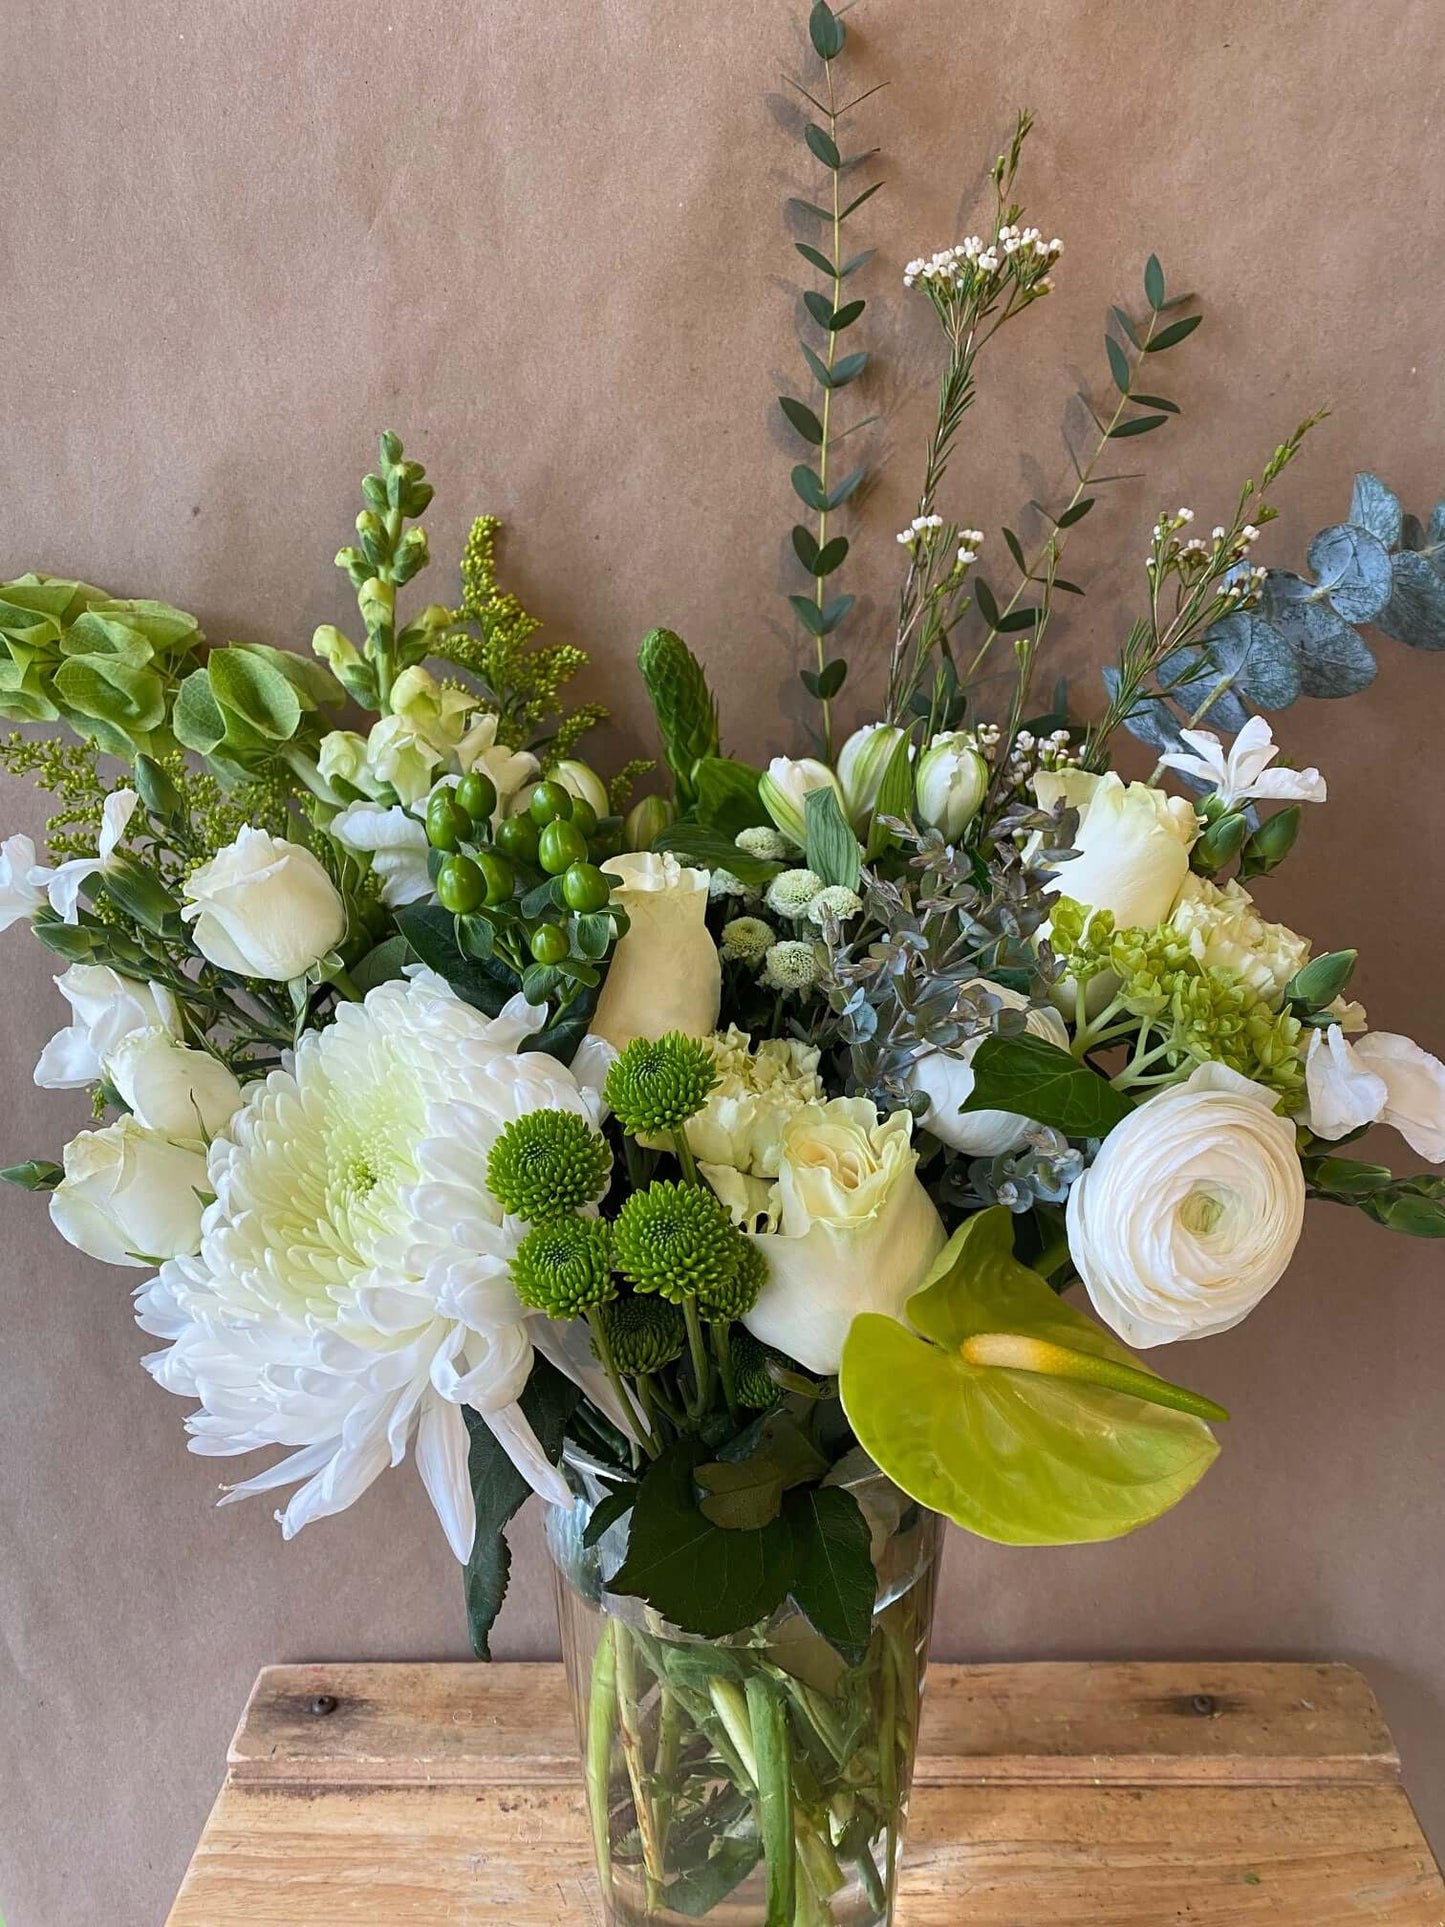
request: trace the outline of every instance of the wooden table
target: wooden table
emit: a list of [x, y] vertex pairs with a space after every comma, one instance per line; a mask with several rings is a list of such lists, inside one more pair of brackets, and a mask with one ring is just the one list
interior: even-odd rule
[[[1400, 1783], [1398, 1758], [1371, 1691], [1355, 1671], [1335, 1664], [1165, 1664], [937, 1666], [931, 1672], [900, 1912], [902, 1927], [1250, 1927], [1445, 1927], [1445, 1889]], [[227, 1776], [172, 1913], [168, 1927], [574, 1927], [602, 1927], [570, 1715], [556, 1665], [295, 1665], [261, 1673], [231, 1748]]]

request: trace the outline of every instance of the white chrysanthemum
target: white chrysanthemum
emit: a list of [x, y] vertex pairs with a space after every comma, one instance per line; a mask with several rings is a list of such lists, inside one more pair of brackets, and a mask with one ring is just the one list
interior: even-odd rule
[[822, 878], [810, 868], [795, 868], [779, 873], [769, 884], [763, 901], [775, 914], [794, 920], [801, 920], [807, 915], [808, 907], [824, 886]]
[[539, 1015], [519, 998], [490, 1021], [456, 997], [439, 978], [386, 982], [300, 1043], [293, 1066], [259, 1082], [209, 1154], [209, 1182], [216, 1195], [204, 1213], [199, 1254], [169, 1261], [137, 1298], [139, 1324], [170, 1344], [145, 1362], [159, 1384], [202, 1403], [187, 1422], [193, 1452], [224, 1457], [282, 1445], [291, 1455], [228, 1491], [229, 1499], [305, 1481], [278, 1517], [288, 1539], [308, 1522], [346, 1508], [414, 1443], [418, 1468], [457, 1558], [469, 1557], [475, 1521], [463, 1403], [480, 1412], [537, 1491], [562, 1503], [568, 1495], [517, 1405], [532, 1365], [531, 1327], [510, 1283], [510, 1259], [526, 1226], [506, 1218], [485, 1184], [489, 1149], [509, 1120], [546, 1106], [598, 1117], [596, 1094], [546, 1053], [518, 1053]]

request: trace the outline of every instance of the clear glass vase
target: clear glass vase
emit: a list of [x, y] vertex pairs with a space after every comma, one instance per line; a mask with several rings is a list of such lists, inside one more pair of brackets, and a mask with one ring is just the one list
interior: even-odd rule
[[571, 1509], [547, 1507], [547, 1538], [555, 1569], [561, 1640], [578, 1729], [602, 1895], [610, 1927], [680, 1927], [699, 1919], [723, 1927], [884, 1927], [893, 1920], [934, 1604], [942, 1524], [875, 1471], [848, 1483], [871, 1526], [878, 1590], [871, 1639], [860, 1663], [849, 1666], [790, 1604], [748, 1631], [715, 1641], [692, 1636], [663, 1621], [639, 1600], [611, 1595], [603, 1585], [625, 1551], [625, 1528], [613, 1525], [589, 1548], [583, 1536], [605, 1489], [596, 1462], [569, 1451], [573, 1483], [582, 1490]]

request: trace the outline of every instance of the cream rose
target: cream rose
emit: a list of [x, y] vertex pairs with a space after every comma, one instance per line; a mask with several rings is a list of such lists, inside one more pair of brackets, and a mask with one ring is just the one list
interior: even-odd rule
[[1140, 1348], [1222, 1332], [1241, 1322], [1283, 1275], [1301, 1233], [1306, 1194], [1293, 1125], [1274, 1111], [1275, 1094], [1220, 1064], [1202, 1064], [1187, 1081], [1151, 1097], [1107, 1137], [1096, 1160], [1073, 1187], [1066, 1212], [1070, 1251], [1097, 1313], [1128, 1345]]
[[210, 1052], [182, 1045], [165, 1029], [133, 1031], [107, 1059], [107, 1072], [115, 1088], [140, 1125], [175, 1140], [203, 1143], [223, 1132], [243, 1100], [240, 1084], [228, 1067]]
[[283, 981], [298, 977], [340, 942], [346, 930], [346, 907], [322, 865], [308, 849], [247, 825], [235, 841], [198, 869], [184, 887], [183, 919], [194, 920], [193, 936], [198, 951], [217, 967], [244, 976]]
[[1310, 942], [1283, 925], [1266, 921], [1259, 914], [1249, 893], [1234, 879], [1222, 887], [1190, 873], [1185, 877], [1169, 921], [1172, 930], [1187, 940], [1192, 956], [1205, 969], [1220, 968], [1246, 983], [1272, 1003], [1278, 1000], [1292, 977], [1309, 960]]
[[65, 1240], [103, 1263], [150, 1269], [155, 1261], [194, 1254], [200, 1246], [202, 1195], [208, 1191], [207, 1158], [201, 1148], [176, 1144], [127, 1116], [102, 1130], [81, 1133], [63, 1150], [64, 1179], [50, 1196], [50, 1216]]
[[[908, 1076], [909, 1087], [929, 1099], [929, 1108], [919, 1121], [923, 1127], [953, 1149], [978, 1158], [1005, 1155], [1021, 1146], [1031, 1120], [1020, 1114], [995, 1109], [962, 1111], [976, 1083], [971, 1062], [988, 1033], [981, 1033], [962, 1044], [956, 1051], [933, 1051], [913, 1063]], [[1012, 988], [980, 979], [962, 985], [962, 991], [984, 989], [1009, 1009], [1027, 1010], [1026, 1031], [1066, 1050], [1069, 1046], [1069, 1033], [1062, 1017], [1051, 1007], [1030, 1006], [1028, 998]]]
[[35, 1083], [46, 1088], [80, 1088], [96, 1083], [106, 1072], [106, 1061], [131, 1033], [156, 1029], [173, 1035], [179, 1032], [180, 1020], [174, 998], [167, 988], [127, 979], [108, 966], [75, 964], [56, 980], [56, 986], [72, 1007], [73, 1023], [55, 1034], [45, 1047], [34, 1073]]
[[1079, 825], [1072, 843], [1080, 854], [1058, 864], [1058, 873], [1047, 889], [1091, 908], [1111, 911], [1119, 928], [1154, 928], [1168, 917], [1189, 871], [1189, 853], [1200, 829], [1192, 803], [1140, 782], [1125, 783], [1114, 773], [1099, 775], [1072, 768], [1038, 772], [1032, 781], [1040, 807], [1051, 810], [1060, 803], [1079, 812]]
[[656, 1038], [674, 1030], [693, 1037], [707, 1036], [716, 1026], [720, 1003], [721, 965], [705, 921], [709, 898], [708, 871], [684, 867], [672, 853], [643, 852], [610, 858], [602, 868], [615, 882], [613, 899], [628, 915], [630, 926], [615, 948], [592, 1022], [592, 1032], [620, 1050], [636, 1037]]
[[911, 1145], [912, 1119], [905, 1110], [881, 1119], [870, 1100], [838, 1098], [799, 1109], [784, 1128], [778, 1174], [779, 1232], [756, 1234], [769, 1266], [769, 1279], [745, 1323], [752, 1334], [816, 1372], [836, 1373], [852, 1318], [868, 1310], [901, 1319], [904, 1304], [947, 1240], [942, 1221], [915, 1171], [917, 1155]]

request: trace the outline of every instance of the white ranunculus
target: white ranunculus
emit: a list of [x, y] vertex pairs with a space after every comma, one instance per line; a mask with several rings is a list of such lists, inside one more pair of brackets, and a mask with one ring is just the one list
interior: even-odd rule
[[194, 921], [193, 939], [200, 953], [219, 968], [247, 977], [284, 981], [300, 976], [341, 941], [346, 931], [346, 907], [325, 869], [308, 849], [247, 825], [234, 841], [196, 871], [185, 884], [182, 917]]
[[[919, 1121], [933, 1135], [956, 1150], [977, 1157], [996, 1157], [1021, 1147], [1031, 1121], [1023, 1115], [994, 1109], [962, 1111], [974, 1088], [973, 1058], [988, 1033], [981, 1033], [963, 1043], [956, 1051], [933, 1051], [915, 1061], [908, 1074], [909, 1088], [928, 1097], [929, 1108]], [[1027, 1010], [1026, 1031], [1066, 1050], [1069, 1046], [1069, 1033], [1062, 1017], [1051, 1007], [1030, 1006], [1028, 997], [1011, 988], [979, 979], [962, 985], [962, 991], [984, 989], [1009, 1009]]]
[[584, 761], [574, 758], [559, 760], [549, 772], [551, 780], [561, 784], [571, 796], [588, 804], [600, 819], [609, 815], [609, 800], [606, 785], [596, 771]]
[[1306, 1066], [1307, 1123], [1318, 1137], [1335, 1140], [1376, 1121], [1394, 1126], [1419, 1155], [1434, 1163], [1445, 1162], [1445, 1064], [1405, 1037], [1389, 1033], [1368, 1033], [1348, 1043], [1339, 1024], [1312, 1032]]
[[163, 986], [142, 983], [123, 977], [109, 966], [74, 964], [56, 980], [56, 986], [72, 1007], [73, 1023], [55, 1034], [46, 1046], [34, 1072], [35, 1083], [46, 1088], [81, 1088], [97, 1082], [105, 1073], [107, 1060], [130, 1034], [157, 1029], [179, 1036], [180, 1018], [173, 995]]
[[805, 797], [812, 790], [831, 787], [846, 815], [846, 802], [837, 777], [826, 764], [811, 758], [795, 759], [777, 757], [772, 759], [759, 781], [759, 798], [778, 829], [801, 849], [806, 843]]
[[1101, 775], [1071, 768], [1038, 772], [1032, 781], [1040, 807], [1051, 811], [1059, 802], [1080, 813], [1073, 844], [1080, 854], [1061, 863], [1047, 890], [1091, 908], [1111, 911], [1119, 928], [1154, 928], [1168, 917], [1189, 870], [1189, 852], [1200, 830], [1192, 803], [1140, 782], [1125, 783], [1113, 772]]
[[1293, 1125], [1274, 1111], [1275, 1094], [1225, 1066], [1207, 1062], [1182, 1083], [1152, 1096], [1111, 1132], [1094, 1162], [1073, 1187], [1066, 1210], [1070, 1252], [1099, 1317], [1135, 1349], [1223, 1332], [1240, 1323], [1284, 1274], [1302, 1230], [1306, 1193]]
[[836, 768], [848, 821], [858, 834], [866, 833], [874, 811], [886, 771], [905, 732], [901, 728], [877, 722], [860, 727], [847, 739], [838, 755]]
[[6, 838], [0, 846], [0, 932], [20, 920], [30, 920], [46, 900], [45, 880], [50, 873], [38, 860], [34, 842], [29, 836], [18, 834]]
[[935, 735], [918, 762], [914, 789], [920, 817], [950, 841], [955, 840], [975, 817], [987, 793], [990, 778], [988, 765], [968, 732], [956, 731]]
[[865, 1311], [901, 1318], [904, 1305], [947, 1240], [942, 1221], [915, 1171], [917, 1156], [911, 1144], [912, 1119], [905, 1110], [882, 1119], [867, 1098], [837, 1098], [798, 1110], [784, 1128], [778, 1178], [779, 1230], [756, 1235], [769, 1267], [768, 1281], [744, 1323], [759, 1340], [793, 1357], [812, 1372], [836, 1373], [852, 1318]]
[[132, 1031], [106, 1059], [107, 1076], [141, 1125], [175, 1140], [203, 1143], [224, 1130], [242, 1101], [241, 1086], [228, 1067], [210, 1052], [183, 1045], [165, 1028]]
[[1221, 968], [1272, 1002], [1279, 999], [1290, 980], [1309, 959], [1310, 941], [1282, 925], [1261, 918], [1250, 894], [1234, 879], [1222, 887], [1191, 873], [1186, 875], [1169, 920], [1171, 929], [1187, 940], [1192, 956], [1204, 969]]
[[1194, 753], [1171, 751], [1161, 756], [1160, 765], [1193, 775], [1211, 787], [1226, 810], [1251, 799], [1325, 802], [1328, 791], [1319, 770], [1269, 769], [1278, 752], [1268, 720], [1254, 715], [1245, 724], [1226, 753], [1218, 735], [1211, 731], [1184, 729], [1179, 734]]
[[195, 1145], [177, 1144], [127, 1116], [101, 1130], [80, 1133], [63, 1151], [64, 1178], [50, 1196], [50, 1216], [65, 1240], [101, 1262], [122, 1266], [143, 1267], [196, 1252], [200, 1242], [203, 1198], [208, 1185], [205, 1153]]
[[423, 822], [399, 805], [386, 806], [368, 801], [355, 801], [339, 812], [329, 824], [329, 834], [353, 855], [369, 858], [381, 885], [382, 902], [393, 910], [431, 896], [433, 888], [428, 865], [428, 843]]
[[602, 868], [614, 881], [613, 901], [629, 916], [630, 926], [616, 946], [596, 1005], [591, 1030], [620, 1051], [636, 1037], [656, 1038], [675, 1030], [696, 1038], [708, 1035], [716, 1025], [720, 1005], [721, 965], [705, 920], [709, 900], [708, 871], [684, 867], [672, 853], [643, 852], [610, 858]]

